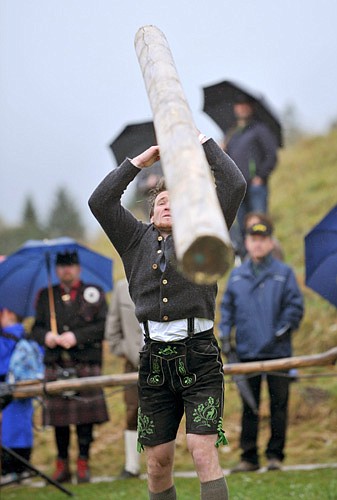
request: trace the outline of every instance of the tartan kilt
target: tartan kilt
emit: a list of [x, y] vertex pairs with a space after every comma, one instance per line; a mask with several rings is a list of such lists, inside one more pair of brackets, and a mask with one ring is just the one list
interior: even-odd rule
[[[45, 394], [43, 413], [43, 424], [53, 426], [66, 426], [72, 424], [76, 425], [81, 424], [99, 424], [108, 421], [109, 417], [107, 409], [103, 389], [97, 388], [87, 390], [82, 390], [70, 395], [61, 394], [53, 395]], [[76, 369], [77, 378], [86, 377], [97, 376], [101, 375], [101, 368], [99, 364], [79, 363], [72, 363], [68, 363], [67, 368], [72, 367]], [[55, 381], [58, 377], [58, 365], [47, 365], [45, 371], [45, 382]]]

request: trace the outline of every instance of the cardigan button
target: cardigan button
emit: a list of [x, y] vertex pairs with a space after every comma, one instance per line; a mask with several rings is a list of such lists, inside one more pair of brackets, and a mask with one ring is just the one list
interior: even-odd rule
[[158, 241], [162, 241], [163, 239], [163, 237], [162, 236], [158, 236]]
[[162, 299], [164, 303], [167, 303], [168, 302], [168, 298], [165, 297]]
[[156, 270], [158, 267], [158, 265], [157, 264], [153, 264], [152, 267], [152, 269]]
[[163, 279], [162, 282], [163, 285], [165, 285], [169, 282], [168, 281], [167, 279]]
[[169, 317], [166, 315], [164, 315], [162, 319], [164, 320], [162, 321], [168, 321]]

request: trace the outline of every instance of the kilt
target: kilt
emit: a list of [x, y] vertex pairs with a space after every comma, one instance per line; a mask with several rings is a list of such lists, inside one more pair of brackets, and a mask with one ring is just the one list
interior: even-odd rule
[[[103, 390], [94, 388], [89, 390], [82, 390], [71, 395], [60, 394], [49, 396], [47, 393], [44, 400], [43, 419], [43, 425], [58, 426], [66, 426], [72, 424], [76, 425], [81, 424], [97, 424], [107, 422], [109, 418]], [[68, 362], [66, 368], [75, 368], [77, 378], [86, 377], [97, 376], [101, 375], [101, 368], [99, 364], [80, 363]], [[55, 364], [46, 366], [45, 375], [45, 382], [56, 381], [58, 377], [59, 366]]]

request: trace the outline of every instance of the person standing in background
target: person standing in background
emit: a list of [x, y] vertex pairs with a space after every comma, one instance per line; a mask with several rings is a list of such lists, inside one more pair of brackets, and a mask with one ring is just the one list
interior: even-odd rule
[[268, 183], [270, 175], [275, 168], [277, 163], [277, 139], [266, 125], [262, 122], [255, 119], [254, 112], [254, 101], [247, 95], [242, 93], [238, 93], [235, 100], [234, 107], [234, 113], [236, 120], [236, 125], [233, 129], [229, 131], [225, 138], [224, 149], [227, 153], [234, 161], [241, 171], [247, 183], [247, 190], [244, 198], [238, 211], [237, 220], [231, 231], [233, 242], [238, 254], [240, 255], [240, 250], [244, 248], [245, 228], [244, 223], [244, 219], [247, 213], [252, 212], [257, 212], [268, 213], [268, 198], [269, 194]]
[[[274, 245], [272, 237], [272, 226], [266, 221], [254, 224], [247, 229], [246, 244], [249, 258], [231, 272], [221, 304], [221, 318], [219, 326], [222, 351], [226, 356], [231, 349], [230, 338], [232, 328], [235, 328], [235, 337], [236, 351], [240, 362], [247, 362], [283, 358], [292, 356], [292, 332], [298, 328], [303, 315], [303, 298], [292, 269], [272, 255]], [[268, 470], [280, 469], [283, 460], [286, 437], [289, 389], [290, 377], [281, 372], [266, 375], [270, 399], [270, 419], [271, 435], [265, 451], [268, 463]], [[257, 442], [259, 419], [247, 402], [243, 400], [240, 444], [242, 451], [240, 462], [231, 472], [247, 472], [259, 469], [259, 459]], [[247, 379], [257, 406], [259, 408], [262, 376], [258, 374]]]
[[[116, 283], [112, 296], [106, 320], [105, 329], [105, 337], [110, 347], [111, 352], [125, 360], [125, 365], [124, 369], [125, 373], [137, 372], [139, 364], [139, 352], [143, 344], [143, 334], [140, 326], [135, 314], [135, 307], [129, 294], [127, 280], [123, 279]], [[138, 477], [140, 472], [140, 456], [137, 450], [137, 427], [138, 395], [137, 382], [124, 388], [124, 400], [126, 407], [126, 429], [124, 433], [125, 451], [125, 466], [118, 479], [126, 479]]]
[[[51, 331], [48, 289], [42, 290], [37, 299], [35, 322], [30, 337], [46, 348], [44, 362], [46, 366], [45, 378], [46, 382], [63, 379], [97, 376], [101, 375], [102, 357], [102, 345], [107, 308], [104, 292], [101, 288], [93, 284], [85, 284], [80, 280], [81, 268], [77, 252], [57, 253], [56, 262], [56, 273], [60, 283], [53, 287], [57, 325], [57, 333]], [[76, 394], [72, 392], [54, 396], [47, 396], [45, 400], [44, 424], [54, 426], [57, 454], [56, 469], [52, 477], [59, 482], [71, 481], [71, 473], [69, 463], [70, 425], [75, 425], [78, 444], [77, 483], [90, 482], [89, 455], [90, 446], [93, 439], [93, 425], [108, 421], [108, 414], [102, 389], [83, 389]]]
[[[1, 434], [1, 444], [12, 450], [29, 462], [33, 445], [33, 404], [31, 398], [12, 400], [2, 411]], [[3, 306], [0, 311], [0, 382], [7, 381], [11, 358], [17, 344], [20, 340], [25, 338], [25, 330], [20, 316], [13, 311]], [[16, 475], [19, 477], [23, 474], [25, 467], [19, 460], [13, 457], [1, 449], [1, 475]]]

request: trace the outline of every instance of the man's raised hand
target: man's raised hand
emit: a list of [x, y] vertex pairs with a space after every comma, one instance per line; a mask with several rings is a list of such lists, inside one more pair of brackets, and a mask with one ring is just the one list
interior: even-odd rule
[[131, 159], [131, 163], [137, 167], [140, 168], [144, 168], [152, 166], [155, 162], [159, 160], [160, 158], [159, 146], [152, 146], [139, 155]]

